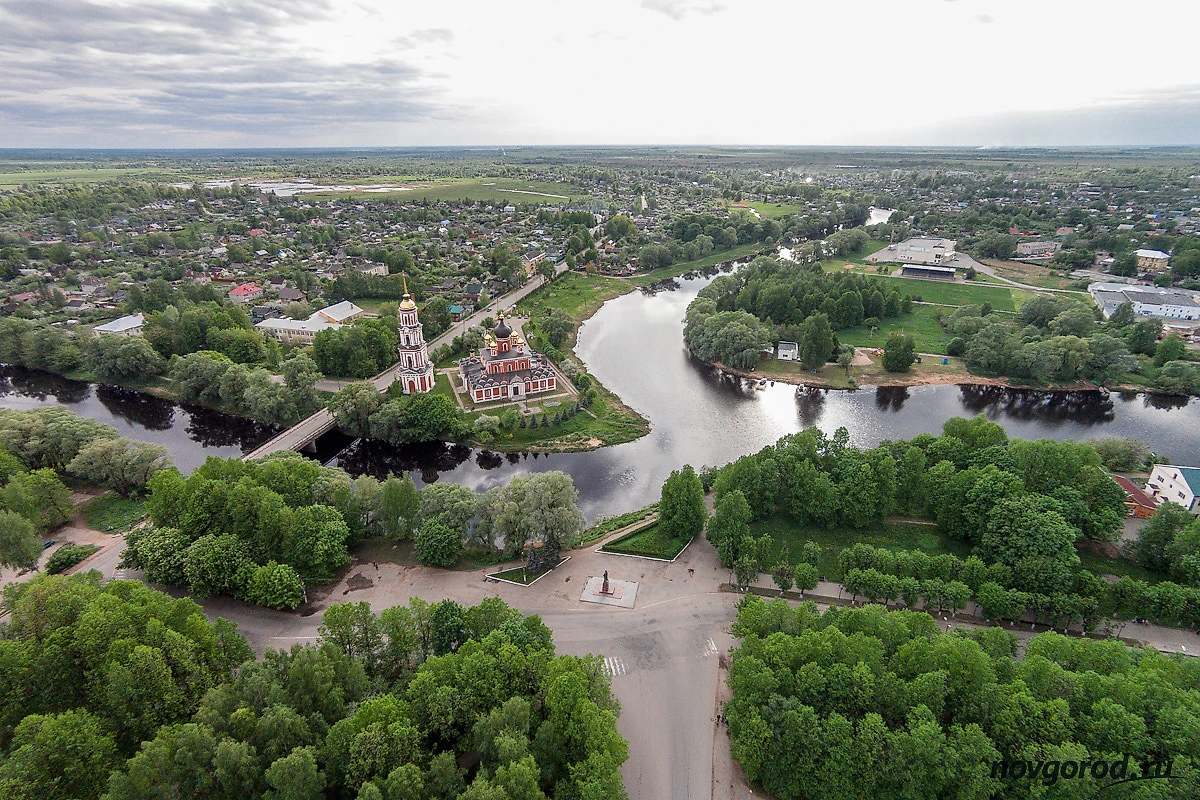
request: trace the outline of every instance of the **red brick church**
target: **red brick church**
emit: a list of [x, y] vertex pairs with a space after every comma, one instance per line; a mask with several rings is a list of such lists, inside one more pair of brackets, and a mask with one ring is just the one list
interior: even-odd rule
[[464, 386], [475, 402], [514, 398], [551, 391], [557, 388], [555, 372], [541, 354], [529, 349], [520, 334], [513, 332], [501, 314], [495, 328], [486, 335], [483, 350], [459, 361], [459, 366]]

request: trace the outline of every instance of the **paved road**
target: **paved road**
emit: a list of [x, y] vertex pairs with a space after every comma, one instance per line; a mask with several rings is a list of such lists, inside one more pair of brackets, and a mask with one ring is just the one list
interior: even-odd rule
[[[332, 429], [336, 423], [332, 412], [324, 408], [243, 456], [243, 460], [252, 460], [283, 450], [297, 450]], [[451, 342], [453, 338], [473, 326], [482, 323], [485, 318], [495, 315], [496, 310], [511, 307], [546, 282], [543, 277], [535, 275], [524, 285], [494, 300], [488, 307], [477, 311], [455, 324], [451, 328], [427, 343], [430, 350]], [[394, 382], [398, 362], [369, 380], [382, 393]], [[338, 392], [352, 381], [321, 380], [316, 385], [321, 391]], [[556, 274], [562, 274], [567, 268], [564, 263], [556, 266]]]

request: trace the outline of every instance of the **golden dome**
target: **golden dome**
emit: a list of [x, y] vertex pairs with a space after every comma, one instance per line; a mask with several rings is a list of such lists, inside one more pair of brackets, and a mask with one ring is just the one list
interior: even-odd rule
[[416, 310], [416, 305], [407, 290], [406, 280], [406, 276], [402, 276], [402, 280], [404, 291], [403, 297], [401, 302], [399, 305], [399, 310], [406, 311]]

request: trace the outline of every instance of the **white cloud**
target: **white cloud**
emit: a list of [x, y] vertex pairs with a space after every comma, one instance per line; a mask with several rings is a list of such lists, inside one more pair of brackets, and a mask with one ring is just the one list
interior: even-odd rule
[[611, 0], [599, 6], [544, 0], [452, 0], [420, 4], [405, 0], [259, 0], [253, 4], [205, 0], [2, 0], [0, 9], [0, 146], [214, 146], [645, 143], [814, 144], [914, 143], [913, 136], [983, 143], [1011, 137], [1068, 143], [1069, 136], [1096, 137], [1080, 120], [1087, 110], [1133, 108], [1144, 124], [1115, 123], [1103, 133], [1137, 144], [1155, 140], [1155, 118], [1172, 139], [1200, 139], [1172, 91], [1196, 81], [1193, 33], [1200, 23], [1200, 4], [1165, 0], [1146, 23], [1116, 2], [1008, 0], [1002, 8], [985, 0], [858, 0], [853, 4], [797, 3], [786, 0]]

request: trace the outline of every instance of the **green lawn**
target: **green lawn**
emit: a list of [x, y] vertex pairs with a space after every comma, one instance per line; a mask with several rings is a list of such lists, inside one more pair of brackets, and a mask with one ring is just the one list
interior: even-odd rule
[[76, 168], [54, 169], [32, 169], [28, 171], [0, 171], [0, 188], [14, 188], [27, 184], [35, 185], [50, 184], [64, 185], [91, 184], [116, 181], [132, 178], [138, 180], [167, 181], [177, 181], [184, 180], [177, 171], [151, 168]]
[[122, 532], [130, 528], [146, 515], [145, 502], [137, 498], [126, 498], [114, 493], [109, 493], [93, 499], [82, 506], [81, 510], [89, 527], [107, 533]]
[[951, 309], [925, 305], [914, 305], [912, 313], [893, 318], [884, 318], [874, 334], [867, 328], [860, 326], [836, 331], [839, 342], [857, 347], [884, 347], [889, 333], [898, 332], [913, 335], [919, 352], [928, 353], [945, 353], [946, 346], [952, 337], [942, 328], [937, 319], [938, 314], [951, 313]]
[[957, 306], [990, 302], [995, 310], [1016, 311], [1012, 288], [990, 284], [970, 283], [958, 283], [910, 278], [894, 278], [883, 276], [886, 286], [896, 289], [902, 296], [907, 295], [920, 298], [925, 302]]
[[607, 552], [670, 560], [675, 558], [686, 546], [690, 540], [671, 536], [656, 522], [648, 526], [606, 544], [601, 548], [601, 552]]
[[[805, 213], [807, 209], [805, 207], [783, 203], [770, 203], [763, 201], [747, 202], [748, 206], [756, 211], [764, 217], [773, 218], [791, 214], [801, 214]], [[742, 207], [736, 206], [731, 206], [730, 211]]]
[[[614, 396], [595, 383], [598, 388], [597, 398], [587, 410], [582, 410], [574, 416], [561, 420], [559, 424], [553, 424], [554, 412], [568, 408], [574, 403], [569, 399], [561, 399], [561, 406], [544, 409], [551, 423], [546, 427], [502, 430], [496, 440], [485, 445], [493, 449], [504, 451], [540, 448], [557, 451], [576, 451], [632, 441], [648, 433], [650, 424], [635, 412], [618, 407]], [[504, 408], [482, 412], [496, 416], [503, 413]], [[473, 420], [479, 414], [469, 414], [467, 418]]]
[[658, 510], [658, 502], [641, 509], [601, 520], [585, 530], [579, 541], [580, 546], [600, 539], [615, 531], [646, 518]]
[[841, 574], [838, 565], [838, 556], [842, 548], [862, 542], [891, 550], [922, 550], [932, 555], [949, 553], [964, 559], [970, 555], [970, 545], [948, 539], [935, 526], [912, 523], [884, 523], [862, 530], [843, 528], [828, 529], [804, 528], [788, 516], [775, 516], [750, 524], [753, 536], [770, 535], [778, 545], [787, 545], [789, 562], [795, 565], [805, 540], [814, 540], [824, 548], [818, 568], [819, 573], [829, 579], [840, 580]]
[[622, 295], [630, 291], [629, 283], [617, 278], [593, 274], [583, 274], [569, 270], [549, 284], [536, 290], [522, 300], [517, 306], [520, 311], [543, 312], [553, 309], [564, 311], [578, 322], [588, 317], [606, 301]]

